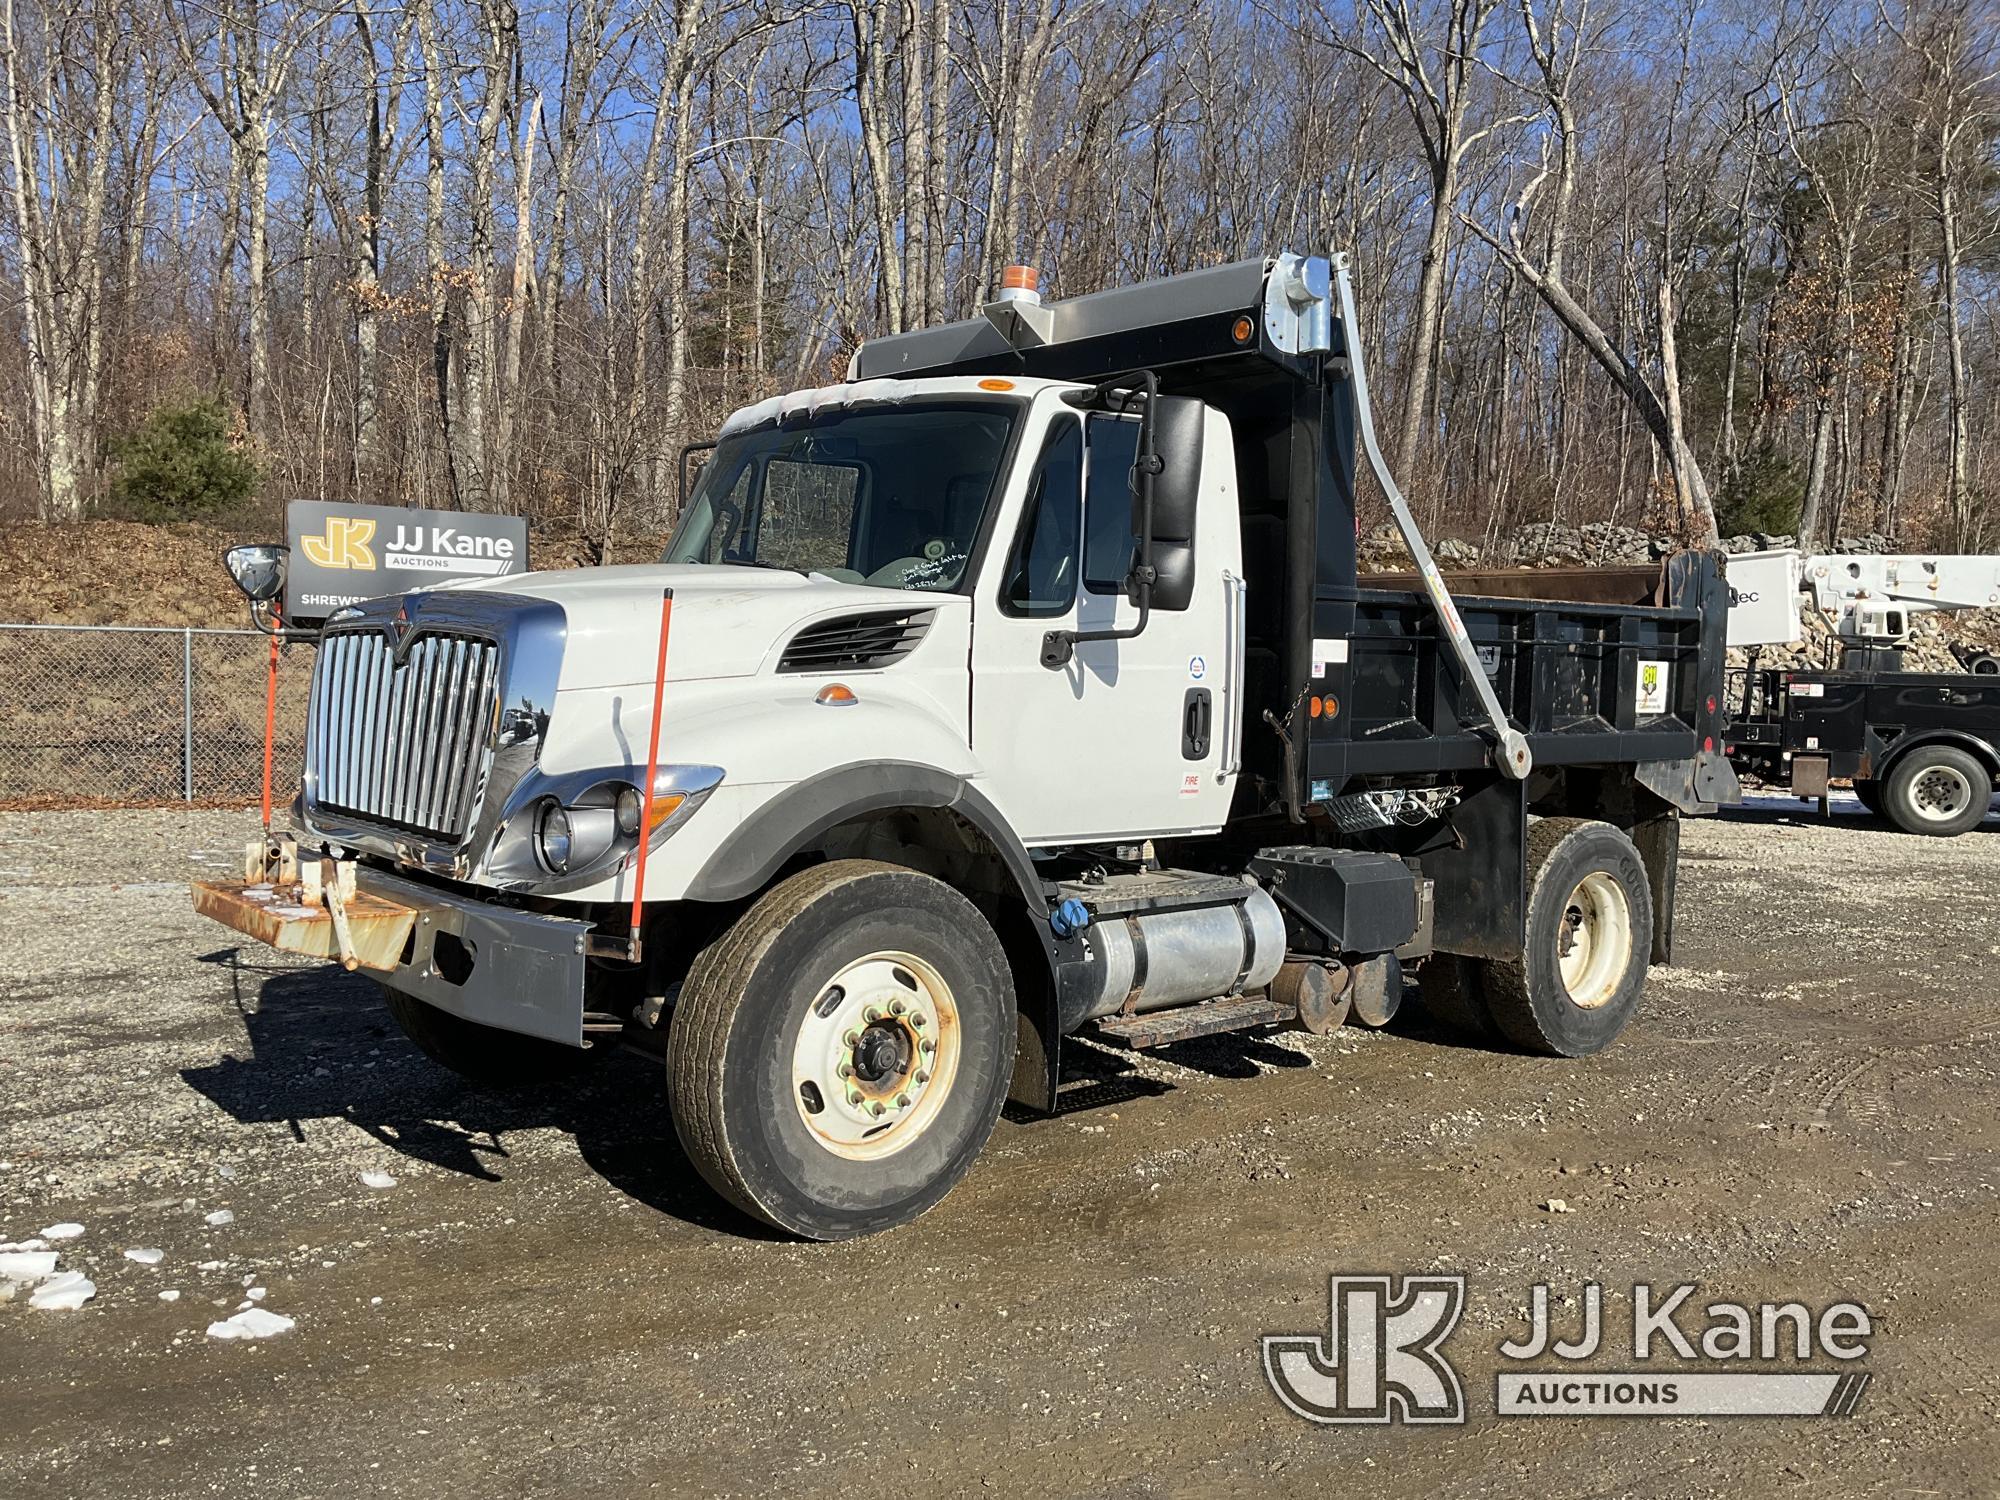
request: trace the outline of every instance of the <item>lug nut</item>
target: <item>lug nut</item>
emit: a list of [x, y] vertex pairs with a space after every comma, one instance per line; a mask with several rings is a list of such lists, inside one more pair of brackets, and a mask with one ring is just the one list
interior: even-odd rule
[[926, 1054], [933, 1053], [936, 1049], [936, 1042], [930, 1039], [926, 1039], [920, 1044], [922, 1052]]
[[896, 999], [891, 1002], [889, 1006], [889, 1010], [892, 1015], [898, 1016], [902, 1016], [905, 1012], [907, 1008], [902, 1000]]
[[915, 1075], [915, 1080], [919, 1085], [926, 1084], [930, 1081], [931, 1075], [928, 1070], [920, 1070]]
[[861, 1032], [857, 1029], [851, 1029], [843, 1035], [843, 1044], [851, 1048], [858, 1045], [861, 1039]]
[[873, 1023], [883, 1020], [883, 1010], [878, 1006], [868, 1006], [864, 1012], [866, 1020]]
[[901, 1093], [896, 1096], [894, 1103], [898, 1109], [905, 1109], [909, 1107], [910, 1101], [910, 1096], [906, 1093]]
[[861, 1106], [863, 1103], [863, 1096], [858, 1090], [850, 1089], [847, 1095], [847, 1102], [853, 1106]]
[[841, 1062], [837, 1067], [836, 1071], [838, 1076], [844, 1079], [852, 1076], [852, 1070], [849, 1064], [845, 1062]]
[[879, 1101], [875, 1101], [871, 1107], [871, 1113], [878, 1118], [885, 1114], [886, 1110], [885, 1105]]
[[915, 1028], [921, 1030], [927, 1025], [927, 1018], [920, 1012], [913, 1012], [910, 1017], [910, 1024]]

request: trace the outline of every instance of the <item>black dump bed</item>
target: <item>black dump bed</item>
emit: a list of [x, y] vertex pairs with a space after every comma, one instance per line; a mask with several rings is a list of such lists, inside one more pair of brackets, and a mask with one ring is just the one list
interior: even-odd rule
[[[1719, 565], [1706, 554], [1683, 553], [1652, 568], [1453, 574], [1446, 579], [1506, 715], [1527, 734], [1537, 767], [1691, 762], [1697, 801], [1726, 801], [1734, 788], [1722, 758], [1725, 595]], [[1313, 674], [1319, 704], [1306, 703], [1308, 796], [1321, 802], [1355, 778], [1477, 769], [1488, 756], [1479, 703], [1458, 679], [1457, 665], [1415, 574], [1362, 577], [1350, 603], [1329, 590], [1316, 602]]]

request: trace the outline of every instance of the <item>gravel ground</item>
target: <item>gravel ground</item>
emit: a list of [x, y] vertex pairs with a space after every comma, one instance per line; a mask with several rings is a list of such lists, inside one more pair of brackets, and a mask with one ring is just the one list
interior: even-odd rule
[[[1211, 1039], [1139, 1063], [1079, 1048], [1097, 1083], [1086, 1106], [1052, 1121], [1004, 1121], [975, 1172], [936, 1213], [896, 1235], [839, 1247], [785, 1243], [756, 1231], [693, 1181], [674, 1140], [655, 1064], [620, 1054], [582, 1086], [503, 1097], [473, 1090], [432, 1066], [399, 1036], [365, 981], [249, 947], [190, 913], [184, 882], [229, 867], [248, 821], [234, 813], [19, 814], [0, 821], [0, 1241], [73, 1220], [84, 1233], [54, 1247], [98, 1286], [81, 1311], [0, 1305], [0, 1496], [791, 1493], [834, 1485], [917, 1496], [988, 1488], [1032, 1495], [1256, 1494], [1758, 1496], [1992, 1493], [2000, 1483], [2000, 1315], [1972, 1293], [2000, 1273], [1994, 897], [2000, 822], [1950, 843], [1907, 838], [1844, 808], [1829, 827], [1777, 800], [1686, 829], [1678, 951], [1620, 1046], [1584, 1064], [1502, 1055], [1452, 1043], [1408, 1010], [1391, 1031]], [[1614, 1330], [1633, 1282], [1699, 1281], [1703, 1299], [1862, 1300], [1877, 1318], [1868, 1394], [1847, 1420], [1499, 1420], [1492, 1415], [1497, 1352], [1537, 1281], [1569, 1290], [1600, 1280]], [[1471, 1290], [1448, 1352], [1465, 1375], [1472, 1417], [1464, 1427], [1313, 1427], [1280, 1407], [1261, 1374], [1260, 1334], [1324, 1330], [1330, 1271], [1463, 1271]], [[206, 1337], [254, 1288], [297, 1328], [261, 1344]]]

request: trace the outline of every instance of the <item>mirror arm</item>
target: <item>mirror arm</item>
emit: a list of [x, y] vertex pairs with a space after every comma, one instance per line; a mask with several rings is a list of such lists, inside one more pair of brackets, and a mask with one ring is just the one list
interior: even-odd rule
[[1108, 395], [1115, 390], [1136, 391], [1145, 397], [1140, 416], [1140, 437], [1133, 473], [1137, 480], [1140, 517], [1137, 555], [1126, 585], [1138, 609], [1138, 617], [1130, 628], [1083, 631], [1054, 630], [1044, 633], [1040, 657], [1042, 667], [1059, 671], [1072, 660], [1077, 643], [1132, 639], [1143, 633], [1149, 621], [1151, 594], [1157, 575], [1152, 563], [1152, 535], [1154, 480], [1164, 467], [1154, 445], [1154, 417], [1158, 393], [1157, 373], [1149, 369], [1140, 369], [1103, 380], [1075, 403], [1086, 407], [1109, 406]]

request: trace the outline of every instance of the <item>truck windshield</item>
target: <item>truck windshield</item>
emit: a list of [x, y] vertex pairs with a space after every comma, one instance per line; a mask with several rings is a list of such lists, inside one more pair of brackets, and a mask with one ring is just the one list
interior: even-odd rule
[[722, 563], [795, 569], [847, 582], [947, 592], [960, 585], [987, 505], [994, 494], [1020, 404], [1008, 399], [827, 410], [801, 425], [764, 427], [723, 439], [703, 470], [661, 561], [671, 563]]

